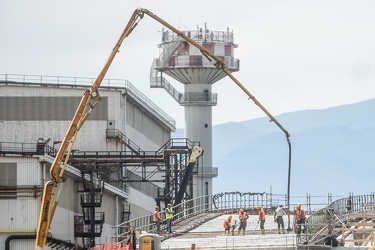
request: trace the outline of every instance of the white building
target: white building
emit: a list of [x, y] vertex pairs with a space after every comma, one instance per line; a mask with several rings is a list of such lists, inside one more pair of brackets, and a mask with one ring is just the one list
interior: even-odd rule
[[[145, 172], [136, 166], [127, 168], [111, 163], [99, 165], [94, 161], [84, 156], [90, 152], [97, 155], [119, 152], [131, 154], [138, 150], [156, 152], [171, 139], [171, 132], [175, 131], [175, 121], [161, 110], [127, 81], [108, 81], [104, 80], [99, 91], [102, 100], [94, 110], [79, 132], [71, 159], [64, 173], [65, 180], [58, 194], [58, 206], [50, 230], [52, 238], [48, 240], [50, 249], [69, 242], [81, 245], [87, 231], [96, 233], [101, 231], [101, 236], [95, 238], [96, 244], [110, 241], [113, 236], [112, 226], [117, 225], [123, 221], [153, 212], [155, 205], [155, 198], [163, 187], [164, 182], [127, 182], [123, 176], [127, 175], [128, 180], [154, 170], [149, 170]], [[33, 249], [40, 210], [44, 183], [50, 179], [49, 169], [54, 159], [53, 155], [64, 137], [83, 94], [91, 84], [90, 79], [11, 75], [1, 75], [0, 80], [0, 218], [0, 249]], [[88, 229], [85, 221], [87, 216], [95, 219], [94, 228]], [[158, 180], [162, 178], [164, 172], [157, 172], [149, 179]], [[71, 165], [75, 158], [82, 169]], [[94, 185], [95, 189], [87, 189], [86, 185]], [[86, 200], [91, 194], [93, 199]]]

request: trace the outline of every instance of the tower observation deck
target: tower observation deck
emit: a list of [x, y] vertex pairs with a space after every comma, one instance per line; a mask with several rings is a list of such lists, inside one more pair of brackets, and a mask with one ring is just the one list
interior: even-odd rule
[[[185, 137], [193, 141], [199, 141], [201, 146], [205, 151], [203, 157], [200, 158], [198, 168], [194, 170], [193, 180], [194, 186], [192, 197], [195, 197], [212, 194], [212, 184], [213, 178], [218, 176], [218, 169], [213, 167], [212, 160], [212, 106], [217, 105], [217, 94], [212, 92], [211, 85], [228, 75], [220, 68], [216, 68], [214, 64], [205, 57], [198, 48], [192, 45], [172, 31], [162, 29], [162, 43], [158, 45], [160, 51], [159, 58], [154, 59], [151, 69], [150, 76], [151, 87], [156, 88], [163, 88], [182, 106], [184, 106], [185, 116]], [[205, 27], [195, 30], [181, 31], [187, 36], [217, 56], [225, 60], [229, 71], [234, 72], [239, 71], [239, 60], [234, 58], [234, 50], [238, 45], [234, 43], [233, 34], [228, 28], [226, 31], [214, 31], [207, 29], [206, 24]], [[184, 93], [179, 92], [164, 78], [163, 74], [167, 75], [171, 77], [184, 85]]]

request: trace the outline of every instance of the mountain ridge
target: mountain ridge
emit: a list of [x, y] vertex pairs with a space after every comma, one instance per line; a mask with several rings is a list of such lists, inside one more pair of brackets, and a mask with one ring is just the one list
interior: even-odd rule
[[[330, 193], [337, 195], [347, 196], [351, 193], [358, 194], [366, 194], [374, 191], [371, 172], [375, 165], [375, 98], [352, 104], [347, 104], [320, 110], [303, 110], [281, 114], [275, 117], [290, 134], [291, 148], [291, 196], [298, 196], [310, 193], [316, 195], [326, 195]], [[252, 192], [267, 192], [272, 189], [277, 193], [286, 193], [287, 187], [288, 163], [289, 150], [285, 134], [274, 123], [270, 122], [268, 117], [263, 117], [240, 122], [230, 122], [213, 126], [213, 165], [219, 169], [219, 176], [213, 180], [213, 193], [229, 191]], [[178, 129], [175, 134], [181, 133], [183, 129]]]

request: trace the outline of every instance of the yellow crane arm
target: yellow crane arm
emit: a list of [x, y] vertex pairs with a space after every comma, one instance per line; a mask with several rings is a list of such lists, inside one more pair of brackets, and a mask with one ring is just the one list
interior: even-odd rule
[[211, 62], [214, 60], [215, 67], [220, 68], [247, 94], [249, 98], [253, 100], [286, 135], [288, 139], [290, 135], [287, 130], [282, 127], [281, 125], [257, 100], [231, 73], [228, 69], [225, 61], [217, 56], [171, 25], [147, 9], [140, 8], [135, 10], [132, 16], [116, 44], [103, 68], [93, 84], [84, 94], [79, 104], [66, 134], [62, 142], [50, 169], [51, 179], [45, 184], [43, 194], [39, 220], [38, 224], [35, 249], [42, 249], [46, 244], [49, 229], [58, 203], [56, 193], [58, 186], [64, 181], [63, 174], [77, 135], [80, 129], [89, 116], [92, 110], [101, 100], [98, 90], [115, 56], [119, 51], [120, 46], [124, 40], [133, 30], [137, 25], [140, 20], [146, 14], [174, 32], [188, 42], [199, 49], [204, 56]]
[[[42, 206], [41, 206], [36, 238], [35, 249], [42, 249], [46, 244], [48, 233], [57, 205], [57, 201], [56, 192], [59, 184], [64, 181], [63, 174], [67, 163], [77, 135], [80, 129], [89, 116], [92, 110], [101, 100], [98, 89], [108, 70], [123, 41], [129, 34], [132, 31], [134, 23], [131, 19], [126, 27], [120, 37], [102, 70], [90, 88], [90, 89], [85, 92], [79, 104], [66, 134], [62, 142], [50, 169], [51, 178], [52, 179], [45, 183], [42, 199]], [[65, 156], [65, 161], [63, 161]]]

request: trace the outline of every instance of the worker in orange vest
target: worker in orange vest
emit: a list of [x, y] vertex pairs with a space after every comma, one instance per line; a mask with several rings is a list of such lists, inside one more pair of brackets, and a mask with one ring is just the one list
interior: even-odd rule
[[306, 216], [301, 204], [298, 204], [296, 207], [295, 214], [296, 230], [297, 228], [296, 232], [297, 234], [301, 234], [301, 228], [303, 225], [303, 229], [302, 232], [305, 233], [306, 233], [306, 225], [305, 227]]
[[230, 215], [225, 219], [224, 220], [223, 224], [224, 230], [224, 234], [228, 234], [226, 233], [230, 234], [231, 222], [232, 216]]
[[240, 222], [238, 230], [238, 234], [240, 234], [241, 228], [243, 231], [243, 235], [245, 234], [245, 230], [247, 225], [247, 220], [249, 216], [246, 213], [243, 209], [240, 209], [239, 218]]
[[260, 226], [262, 236], [263, 235], [265, 234], [265, 230], [264, 226], [265, 222], [265, 217], [266, 219], [265, 213], [262, 207], [258, 205], [257, 207], [258, 211], [258, 224], [260, 221]]

